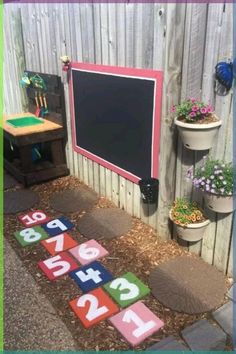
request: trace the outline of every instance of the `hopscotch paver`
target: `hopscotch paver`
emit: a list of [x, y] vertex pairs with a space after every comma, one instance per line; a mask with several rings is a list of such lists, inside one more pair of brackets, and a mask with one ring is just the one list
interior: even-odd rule
[[119, 305], [121, 308], [126, 307], [139, 300], [145, 296], [150, 293], [150, 289], [138, 279], [133, 273], [129, 272], [119, 277], [108, 283], [103, 286], [104, 288], [110, 295]]
[[86, 242], [75, 247], [70, 249], [69, 252], [81, 263], [79, 264], [85, 265], [108, 255], [108, 251], [104, 248], [95, 240], [91, 240], [87, 242]]
[[99, 288], [85, 294], [78, 298], [73, 300], [69, 303], [72, 309], [80, 320], [85, 328], [88, 328], [109, 317], [110, 317], [119, 311], [119, 308], [109, 297], [102, 289], [103, 288]]
[[73, 228], [74, 226], [68, 219], [62, 216], [62, 217], [55, 219], [52, 220], [40, 226], [51, 236], [55, 236], [69, 230]]
[[229, 301], [229, 302], [225, 304], [212, 313], [213, 316], [215, 320], [216, 320], [226, 333], [232, 337], [233, 337], [233, 332], [234, 320], [233, 315], [234, 315], [233, 311], [234, 312], [233, 308], [234, 304], [232, 301]]
[[112, 324], [130, 344], [134, 347], [138, 345], [155, 332], [165, 325], [151, 310], [149, 310], [140, 300], [134, 304], [110, 318], [109, 320]]
[[96, 261], [88, 265], [81, 267], [77, 270], [73, 272], [70, 273], [71, 278], [75, 281], [81, 290], [85, 293], [97, 288], [113, 279], [113, 277], [111, 273], [103, 266], [98, 262]]
[[46, 260], [40, 261], [38, 265], [48, 278], [48, 279], [53, 280], [63, 275], [65, 275], [71, 272], [79, 267], [78, 265], [72, 257], [66, 252], [61, 252], [61, 253], [57, 255]]
[[41, 226], [35, 226], [35, 227], [23, 229], [23, 230], [15, 232], [14, 235], [17, 240], [23, 247], [38, 243], [40, 241], [44, 239], [48, 238], [48, 235]]
[[45, 240], [41, 241], [41, 243], [48, 252], [53, 256], [60, 252], [62, 252], [66, 250], [68, 250], [78, 245], [78, 244], [70, 235], [66, 233], [63, 233], [56, 236], [51, 237]]
[[225, 349], [226, 339], [226, 334], [217, 326], [212, 324], [205, 319], [204, 319], [197, 322], [192, 325], [185, 328], [181, 333], [183, 338], [188, 345], [192, 351], [209, 351], [213, 350], [218, 351], [216, 350], [222, 351]]
[[49, 221], [50, 219], [44, 212], [40, 210], [35, 210], [37, 211], [32, 211], [26, 214], [19, 215], [18, 218], [24, 226], [29, 227], [30, 227], [44, 223]]
[[[42, 210], [36, 210], [20, 216], [17, 218], [26, 226], [32, 226], [15, 233], [15, 237], [23, 247], [29, 245], [41, 242], [42, 245], [53, 257], [47, 259], [39, 262], [38, 265], [48, 279], [54, 280], [61, 276], [68, 274], [77, 284], [85, 294], [71, 301], [70, 306], [85, 328], [89, 328], [103, 320], [108, 319], [132, 346], [136, 346], [148, 337], [161, 328], [165, 324], [141, 302], [136, 302], [148, 294], [151, 290], [137, 278], [133, 273], [129, 272], [115, 279], [111, 273], [100, 263], [97, 260], [108, 255], [108, 251], [93, 239], [79, 245], [66, 231], [71, 230], [74, 226], [67, 218], [63, 217], [51, 220]], [[120, 308], [130, 306], [119, 313]]]
[[145, 350], [147, 351], [189, 351], [189, 349], [183, 344], [179, 341], [173, 336], [168, 336], [170, 337], [165, 338], [159, 342], [150, 347]]

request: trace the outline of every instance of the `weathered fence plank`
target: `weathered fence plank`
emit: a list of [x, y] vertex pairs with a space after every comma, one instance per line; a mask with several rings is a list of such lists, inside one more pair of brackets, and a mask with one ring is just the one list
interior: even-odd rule
[[[65, 91], [68, 137], [66, 149], [67, 160], [71, 173], [94, 189], [97, 193], [112, 200], [116, 205], [154, 227], [162, 238], [167, 239], [171, 237], [172, 231], [169, 227], [168, 212], [174, 198], [180, 196], [189, 196], [201, 202], [202, 198], [192, 190], [192, 186], [185, 180], [186, 172], [191, 165], [196, 166], [200, 163], [205, 152], [197, 153], [184, 150], [180, 140], [177, 146], [176, 132], [173, 128], [170, 116], [170, 107], [186, 96], [193, 95], [206, 101], [210, 100], [216, 107], [216, 113], [225, 120], [212, 152], [214, 157], [232, 160], [232, 93], [222, 98], [216, 95], [214, 89], [214, 67], [219, 59], [232, 58], [232, 4], [136, 4], [132, 3], [71, 4], [40, 4], [23, 4], [5, 5], [4, 36], [5, 41], [4, 62], [6, 87], [4, 96], [5, 112], [12, 113], [21, 110], [23, 105], [22, 92], [18, 85], [20, 73], [25, 67], [29, 70], [62, 75]], [[141, 202], [139, 186], [74, 152], [72, 147], [69, 96], [69, 90], [65, 75], [61, 71], [60, 56], [66, 54], [76, 61], [163, 70], [164, 74], [162, 109], [160, 158], [160, 189], [158, 207], [145, 205]], [[201, 255], [207, 262], [212, 263], [225, 272], [232, 275], [232, 215], [223, 217], [206, 210], [212, 222], [203, 241], [189, 247], [190, 250]]]

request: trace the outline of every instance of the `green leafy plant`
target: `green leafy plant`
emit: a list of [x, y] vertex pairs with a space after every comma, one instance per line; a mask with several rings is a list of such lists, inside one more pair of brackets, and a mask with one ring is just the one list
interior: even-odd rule
[[212, 115], [214, 111], [213, 107], [209, 104], [205, 104], [204, 102], [196, 100], [195, 98], [189, 98], [177, 105], [172, 106], [171, 111], [173, 114], [174, 112], [178, 120], [182, 120], [189, 123], [203, 122], [207, 119], [208, 119], [213, 116], [213, 120], [216, 120], [214, 116]]
[[222, 195], [229, 196], [233, 194], [233, 187], [234, 169], [232, 163], [225, 163], [224, 161], [207, 159], [202, 167], [197, 168], [194, 174], [190, 171], [188, 172], [189, 176], [192, 180], [193, 184], [195, 188], [200, 189], [209, 193]]
[[200, 223], [206, 220], [205, 216], [204, 216], [202, 211], [195, 202], [190, 202], [188, 201], [184, 198], [179, 198], [175, 201], [174, 201], [170, 212], [172, 221], [176, 224], [184, 227], [188, 225], [189, 224], [196, 223]]

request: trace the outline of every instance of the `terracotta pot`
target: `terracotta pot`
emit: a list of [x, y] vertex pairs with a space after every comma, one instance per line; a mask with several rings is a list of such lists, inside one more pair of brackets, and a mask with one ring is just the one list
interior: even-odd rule
[[203, 194], [206, 205], [208, 208], [218, 213], [228, 213], [233, 212], [234, 209], [233, 196], [226, 196], [215, 194], [204, 192]]
[[213, 146], [216, 135], [222, 123], [221, 119], [215, 122], [204, 124], [197, 124], [185, 123], [176, 119], [174, 121], [177, 126], [183, 143], [186, 148], [193, 150], [205, 150], [209, 149]]
[[208, 219], [200, 223], [195, 223], [189, 224], [185, 226], [176, 225], [173, 219], [170, 210], [169, 216], [172, 221], [175, 225], [176, 230], [178, 237], [186, 241], [191, 242], [195, 242], [201, 240], [203, 237], [207, 227], [210, 222], [210, 220]]

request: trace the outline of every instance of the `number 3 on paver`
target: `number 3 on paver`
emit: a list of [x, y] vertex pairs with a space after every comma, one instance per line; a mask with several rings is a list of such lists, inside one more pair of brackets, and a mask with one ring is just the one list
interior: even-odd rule
[[39, 226], [35, 226], [37, 227], [27, 228], [26, 229], [19, 231], [15, 232], [14, 235], [17, 240], [23, 247], [34, 244], [40, 241], [41, 240], [48, 238], [48, 236], [46, 232]]
[[71, 307], [75, 313], [79, 318], [83, 324], [86, 329], [97, 323], [111, 316], [119, 311], [118, 307], [101, 288], [93, 290], [89, 293], [82, 296], [70, 302]]
[[134, 273], [129, 272], [124, 275], [104, 285], [104, 288], [117, 303], [122, 307], [126, 307], [147, 295], [151, 290], [144, 284], [133, 274]]

